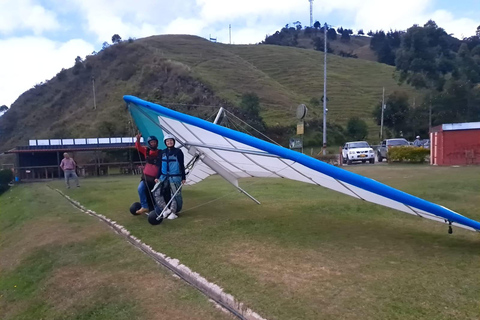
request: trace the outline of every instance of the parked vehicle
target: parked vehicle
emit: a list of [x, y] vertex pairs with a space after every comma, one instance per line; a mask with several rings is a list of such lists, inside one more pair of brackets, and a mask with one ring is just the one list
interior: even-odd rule
[[343, 163], [352, 164], [353, 161], [362, 161], [364, 164], [368, 160], [372, 165], [375, 161], [375, 154], [373, 150], [367, 142], [363, 141], [357, 141], [355, 142], [347, 142], [344, 146], [342, 150], [342, 155]]
[[388, 161], [388, 149], [392, 147], [403, 146], [409, 146], [411, 145], [406, 139], [402, 138], [396, 138], [392, 139], [389, 139], [383, 140], [380, 146], [377, 150], [377, 161], [382, 163], [383, 159], [387, 159]]

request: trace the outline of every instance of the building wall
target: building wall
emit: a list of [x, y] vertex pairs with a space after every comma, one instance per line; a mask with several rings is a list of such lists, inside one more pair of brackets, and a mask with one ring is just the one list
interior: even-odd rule
[[[437, 133], [437, 141], [434, 141], [436, 150], [433, 150], [432, 153], [437, 153], [436, 164], [441, 165], [473, 165], [471, 164], [480, 165], [480, 129], [475, 129], [472, 130], [442, 131]], [[431, 134], [435, 137], [435, 132]]]

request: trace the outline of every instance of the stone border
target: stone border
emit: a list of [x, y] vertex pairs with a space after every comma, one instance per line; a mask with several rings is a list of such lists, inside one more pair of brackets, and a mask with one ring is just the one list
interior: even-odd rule
[[115, 232], [123, 237], [129, 242], [160, 264], [165, 267], [190, 285], [198, 290], [210, 299], [224, 308], [237, 318], [244, 320], [266, 320], [229, 294], [225, 293], [222, 288], [215, 284], [210, 282], [199, 274], [191, 270], [186, 266], [180, 263], [179, 259], [173, 259], [162, 253], [158, 252], [134, 236], [125, 228], [116, 222], [104, 216], [86, 208], [59, 190], [48, 186], [48, 187], [57, 192], [65, 198], [74, 206], [81, 211], [99, 219], [109, 225]]

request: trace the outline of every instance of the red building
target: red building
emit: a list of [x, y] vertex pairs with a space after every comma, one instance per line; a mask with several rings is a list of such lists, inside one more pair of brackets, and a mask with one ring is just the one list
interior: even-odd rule
[[430, 132], [430, 164], [437, 165], [465, 165], [480, 164], [480, 122], [472, 122], [468, 123], [445, 124], [432, 128]]

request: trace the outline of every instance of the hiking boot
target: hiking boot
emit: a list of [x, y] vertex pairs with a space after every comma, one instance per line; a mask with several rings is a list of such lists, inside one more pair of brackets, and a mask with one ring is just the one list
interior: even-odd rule
[[147, 208], [142, 208], [138, 210], [137, 209], [136, 214], [138, 215], [145, 214], [143, 213], [148, 213], [149, 211], [149, 209]]

